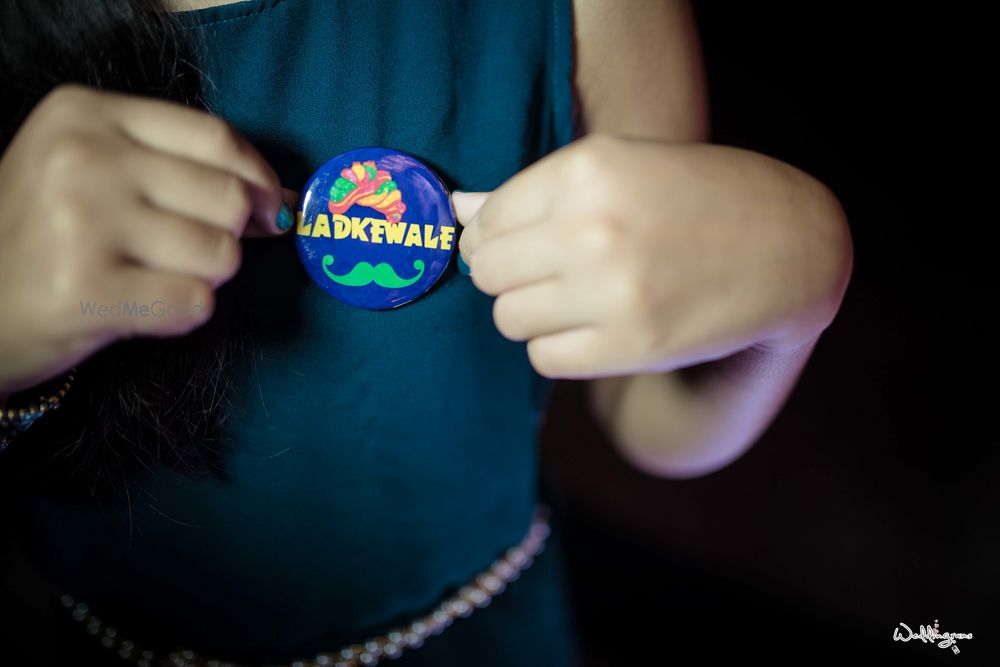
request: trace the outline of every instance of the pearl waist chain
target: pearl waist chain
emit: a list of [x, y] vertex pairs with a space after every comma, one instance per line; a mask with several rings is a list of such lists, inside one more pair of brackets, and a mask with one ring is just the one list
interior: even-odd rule
[[[375, 665], [382, 660], [398, 658], [405, 650], [419, 648], [430, 636], [439, 634], [457, 619], [470, 616], [476, 609], [485, 607], [525, 570], [542, 550], [549, 533], [548, 508], [538, 506], [531, 527], [521, 542], [508, 550], [488, 568], [437, 606], [433, 611], [406, 624], [357, 644], [352, 644], [332, 653], [325, 653], [276, 667], [354, 667]], [[123, 637], [117, 628], [100, 619], [86, 603], [65, 594], [59, 597], [59, 604], [71, 612], [73, 619], [79, 623], [106, 648], [139, 667], [244, 667], [238, 663], [199, 656], [195, 651], [179, 649], [166, 656], [141, 647], [134, 641]]]

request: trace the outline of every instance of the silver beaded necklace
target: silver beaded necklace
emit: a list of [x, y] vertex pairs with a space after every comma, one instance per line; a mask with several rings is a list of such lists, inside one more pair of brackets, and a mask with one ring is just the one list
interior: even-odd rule
[[[550, 531], [548, 507], [538, 506], [531, 527], [522, 541], [509, 549], [488, 568], [476, 576], [474, 580], [443, 601], [429, 614], [358, 644], [349, 645], [334, 653], [321, 653], [313, 658], [271, 667], [353, 667], [377, 665], [381, 660], [398, 658], [405, 650], [418, 648], [430, 637], [441, 633], [457, 619], [470, 616], [475, 609], [485, 607], [525, 570], [542, 550]], [[62, 606], [70, 611], [74, 620], [85, 626], [87, 632], [97, 638], [103, 646], [138, 667], [247, 667], [228, 661], [205, 658], [190, 650], [178, 650], [165, 656], [143, 648], [121, 635], [117, 629], [101, 620], [86, 603], [64, 593], [59, 599]]]

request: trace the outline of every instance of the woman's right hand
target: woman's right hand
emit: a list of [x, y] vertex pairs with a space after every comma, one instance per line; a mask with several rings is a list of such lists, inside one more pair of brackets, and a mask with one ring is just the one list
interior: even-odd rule
[[134, 336], [179, 336], [209, 320], [214, 308], [214, 289], [237, 273], [241, 259], [240, 236], [283, 233], [276, 225], [283, 194], [277, 174], [251, 145], [219, 117], [172, 102], [108, 92], [73, 84], [57, 87], [31, 111], [0, 160], [0, 397], [30, 387], [65, 371], [107, 344]]

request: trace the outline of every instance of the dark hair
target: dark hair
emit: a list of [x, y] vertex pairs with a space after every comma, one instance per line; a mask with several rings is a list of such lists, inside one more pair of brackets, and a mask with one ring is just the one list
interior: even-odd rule
[[[222, 472], [218, 434], [224, 409], [230, 359], [241, 343], [225, 314], [230, 307], [231, 291], [225, 286], [218, 291], [216, 311], [210, 322], [187, 336], [171, 338], [139, 338], [118, 342], [96, 353], [79, 365], [77, 380], [58, 411], [39, 420], [0, 457], [0, 486], [6, 490], [16, 487], [73, 495], [96, 495], [120, 485], [130, 474], [162, 464], [188, 475]], [[200, 79], [175, 18], [161, 6], [161, 0], [2, 0], [0, 10], [0, 149], [6, 148], [30, 110], [51, 90], [61, 83], [78, 82], [99, 88], [159, 97], [204, 109]]]

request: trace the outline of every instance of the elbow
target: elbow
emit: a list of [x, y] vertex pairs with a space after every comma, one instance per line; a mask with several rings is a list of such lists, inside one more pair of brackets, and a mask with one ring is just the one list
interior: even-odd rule
[[816, 179], [812, 179], [814, 204], [812, 247], [809, 257], [818, 272], [816, 283], [822, 291], [816, 300], [818, 307], [817, 316], [820, 320], [820, 331], [825, 330], [833, 321], [840, 309], [853, 272], [854, 260], [854, 244], [847, 215], [839, 199], [829, 187]]
[[796, 304], [796, 318], [775, 341], [778, 348], [791, 349], [812, 343], [833, 323], [841, 308], [852, 276], [854, 264], [854, 245], [847, 216], [837, 196], [825, 184], [803, 172], [798, 172], [799, 183], [806, 186], [797, 189], [799, 199], [792, 212], [794, 224], [803, 226], [806, 232], [800, 235], [800, 245], [795, 258], [789, 263], [797, 265], [803, 288]]
[[826, 241], [830, 248], [831, 262], [830, 260], [829, 297], [833, 317], [839, 308], [848, 287], [854, 266], [854, 244], [847, 215], [839, 199], [831, 189], [822, 183], [818, 183], [822, 205], [827, 223]]
[[720, 440], [708, 443], [693, 443], [687, 446], [683, 446], [648, 443], [626, 443], [616, 438], [612, 440], [615, 449], [624, 461], [637, 470], [649, 476], [665, 479], [677, 480], [704, 477], [727, 467], [743, 456], [759, 438], [755, 436], [748, 440]]

